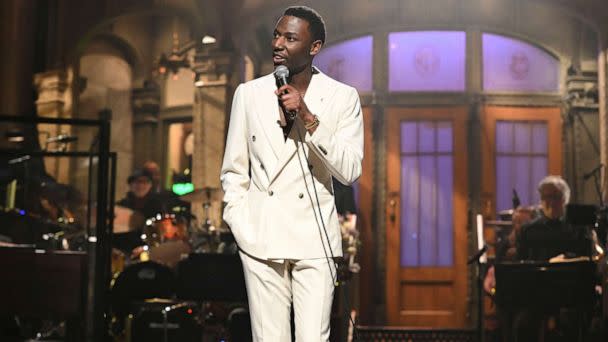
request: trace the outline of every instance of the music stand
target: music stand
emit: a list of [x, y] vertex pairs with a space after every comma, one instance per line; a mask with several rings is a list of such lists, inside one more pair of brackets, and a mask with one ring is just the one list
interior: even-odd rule
[[578, 326], [579, 340], [583, 340], [583, 332], [586, 324], [586, 320], [592, 312], [594, 303], [595, 269], [595, 263], [588, 261], [554, 263], [542, 262], [525, 262], [499, 263], [495, 265], [496, 285], [496, 303], [507, 311], [515, 312], [521, 310], [527, 309], [546, 314], [556, 313], [561, 308], [575, 309], [578, 313]]
[[552, 263], [545, 262], [499, 263], [495, 265], [496, 283], [496, 297], [497, 303], [506, 308], [526, 308], [543, 309], [548, 311], [564, 307], [587, 310], [593, 305], [595, 280], [595, 265], [589, 261], [580, 261], [576, 262]]

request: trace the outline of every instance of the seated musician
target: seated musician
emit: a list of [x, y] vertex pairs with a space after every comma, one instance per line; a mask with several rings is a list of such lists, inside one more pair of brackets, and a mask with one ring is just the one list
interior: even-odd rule
[[[132, 258], [138, 258], [145, 261], [147, 257], [139, 258], [148, 247], [154, 247], [162, 243], [170, 241], [180, 241], [185, 242], [188, 237], [187, 226], [180, 218], [172, 214], [172, 207], [170, 209], [168, 200], [157, 192], [155, 192], [153, 187], [154, 181], [153, 175], [144, 169], [136, 169], [128, 179], [129, 187], [130, 191], [127, 193], [127, 197], [117, 202], [118, 205], [126, 207], [140, 213], [147, 220], [141, 220], [142, 227], [134, 227], [133, 231], [128, 233], [115, 235], [115, 247]], [[172, 249], [174, 245], [171, 246], [165, 245], [165, 248]], [[178, 258], [181, 250], [175, 252]], [[143, 227], [143, 221], [146, 221], [146, 228]], [[163, 249], [155, 251], [160, 253]], [[136, 222], [139, 220], [132, 220]]]
[[540, 183], [538, 189], [541, 200], [541, 215], [531, 222], [524, 225], [516, 241], [518, 260], [547, 261], [562, 254], [566, 257], [591, 256], [594, 244], [595, 234], [579, 227], [572, 227], [564, 222], [565, 208], [570, 196], [570, 190], [567, 184], [560, 176], [547, 176]]
[[162, 211], [163, 206], [160, 199], [155, 194], [152, 190], [153, 182], [153, 176], [148, 171], [141, 169], [135, 169], [128, 179], [129, 190], [125, 197], [117, 202], [117, 204], [139, 212], [147, 218], [153, 217]]
[[[554, 258], [590, 257], [596, 240], [594, 232], [580, 227], [573, 227], [565, 222], [565, 209], [570, 197], [570, 189], [567, 183], [559, 176], [547, 176], [539, 183], [538, 188], [540, 199], [540, 212], [537, 218], [523, 225], [515, 240], [516, 254], [516, 259], [524, 261], [548, 261]], [[538, 341], [541, 334], [545, 336], [545, 340], [566, 341], [575, 341], [577, 337], [576, 320], [576, 313], [566, 310], [560, 310], [555, 316], [548, 315], [539, 308], [539, 310], [524, 309], [514, 313], [512, 331], [513, 335], [509, 340], [520, 341]]]
[[167, 212], [178, 212], [184, 214], [184, 216], [190, 216], [186, 213], [190, 211], [189, 203], [180, 200], [180, 198], [173, 192], [163, 188], [161, 181], [161, 174], [159, 166], [156, 162], [149, 160], [143, 164], [142, 169], [150, 174], [152, 178], [152, 186], [151, 193], [155, 194], [162, 202], [164, 211]]
[[[162, 201], [153, 193], [152, 189], [153, 179], [151, 174], [142, 169], [135, 169], [127, 180], [129, 186], [129, 190], [124, 198], [116, 202], [116, 204], [133, 210], [146, 219], [154, 217], [162, 211], [163, 207]], [[143, 231], [143, 227], [144, 220], [133, 220], [143, 226], [138, 227], [131, 227], [131, 232], [120, 234], [116, 234], [114, 238], [114, 247], [127, 254], [131, 253], [133, 249], [141, 245], [142, 242], [140, 237]]]

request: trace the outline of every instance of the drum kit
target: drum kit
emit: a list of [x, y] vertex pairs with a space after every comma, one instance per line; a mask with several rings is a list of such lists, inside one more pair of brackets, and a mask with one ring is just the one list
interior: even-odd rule
[[[236, 242], [228, 229], [218, 228], [213, 224], [209, 214], [211, 203], [221, 201], [220, 191], [215, 188], [201, 188], [178, 198], [187, 203], [202, 203], [204, 214], [202, 221], [198, 221], [192, 216], [181, 211], [170, 213], [159, 213], [153, 217], [144, 218], [137, 212], [117, 205], [114, 211], [113, 230], [114, 236], [119, 238], [123, 235], [137, 235], [139, 245], [130, 251], [113, 249], [111, 263], [112, 274], [111, 293], [114, 315], [112, 331], [115, 336], [135, 336], [143, 333], [129, 331], [132, 327], [151, 326], [151, 323], [142, 325], [138, 321], [148, 317], [167, 318], [164, 308], [169, 306], [158, 305], [158, 298], [172, 301], [170, 305], [185, 305], [189, 310], [181, 310], [191, 315], [193, 311], [199, 313], [197, 318], [201, 326], [211, 317], [217, 316], [206, 302], [196, 309], [192, 302], [180, 302], [175, 300], [178, 287], [177, 276], [179, 266], [194, 254], [233, 254], [238, 259]], [[180, 315], [174, 310], [171, 315]], [[178, 319], [191, 319], [185, 316]], [[156, 316], [150, 312], [156, 310]]]
[[112, 268], [114, 274], [123, 270], [120, 266], [143, 261], [153, 261], [172, 268], [183, 258], [190, 253], [221, 253], [236, 254], [237, 248], [233, 236], [227, 228], [217, 228], [210, 219], [209, 210], [212, 202], [221, 201], [220, 191], [216, 188], [205, 187], [179, 197], [181, 201], [189, 203], [202, 203], [204, 210], [204, 216], [201, 224], [194, 217], [182, 210], [169, 213], [158, 213], [152, 217], [144, 218], [139, 212], [120, 206], [114, 206], [113, 232], [116, 240], [121, 240], [123, 236], [137, 234], [135, 246], [127, 257], [129, 251], [122, 248], [113, 251]]

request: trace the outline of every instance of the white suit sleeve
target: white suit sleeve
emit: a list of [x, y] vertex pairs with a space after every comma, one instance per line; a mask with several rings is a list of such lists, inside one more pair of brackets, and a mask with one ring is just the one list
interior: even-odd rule
[[250, 176], [249, 171], [250, 165], [247, 138], [247, 124], [246, 111], [244, 103], [244, 87], [241, 83], [236, 90], [233, 99], [225, 150], [220, 177], [222, 188], [224, 192], [224, 200], [225, 206], [223, 216], [226, 223], [233, 229], [239, 229], [238, 219], [245, 214], [243, 205], [246, 205], [246, 196], [250, 183]]
[[335, 178], [343, 184], [349, 185], [358, 179], [362, 171], [363, 147], [363, 123], [362, 112], [359, 97], [357, 91], [353, 88], [348, 87], [348, 94], [344, 96], [343, 104], [339, 106], [335, 106], [336, 112], [327, 115], [338, 115], [337, 128], [333, 132], [320, 118], [320, 124], [311, 136], [307, 131], [305, 140], [310, 149], [321, 159], [332, 175]]

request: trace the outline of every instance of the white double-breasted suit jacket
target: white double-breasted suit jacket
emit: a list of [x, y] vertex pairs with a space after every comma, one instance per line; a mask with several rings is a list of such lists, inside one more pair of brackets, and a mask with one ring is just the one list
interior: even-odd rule
[[314, 68], [313, 76], [304, 97], [305, 102], [311, 113], [318, 116], [320, 123], [312, 135], [308, 134], [301, 119], [296, 119], [286, 141], [279, 123], [280, 113], [278, 99], [274, 92], [277, 87], [272, 74], [239, 85], [234, 94], [221, 177], [225, 203], [223, 218], [230, 228], [240, 249], [247, 254], [262, 259], [311, 259], [342, 255], [341, 236], [333, 195], [332, 176], [343, 184], [350, 185], [361, 175], [363, 152], [363, 125], [361, 108], [358, 94], [355, 89], [330, 78]]

